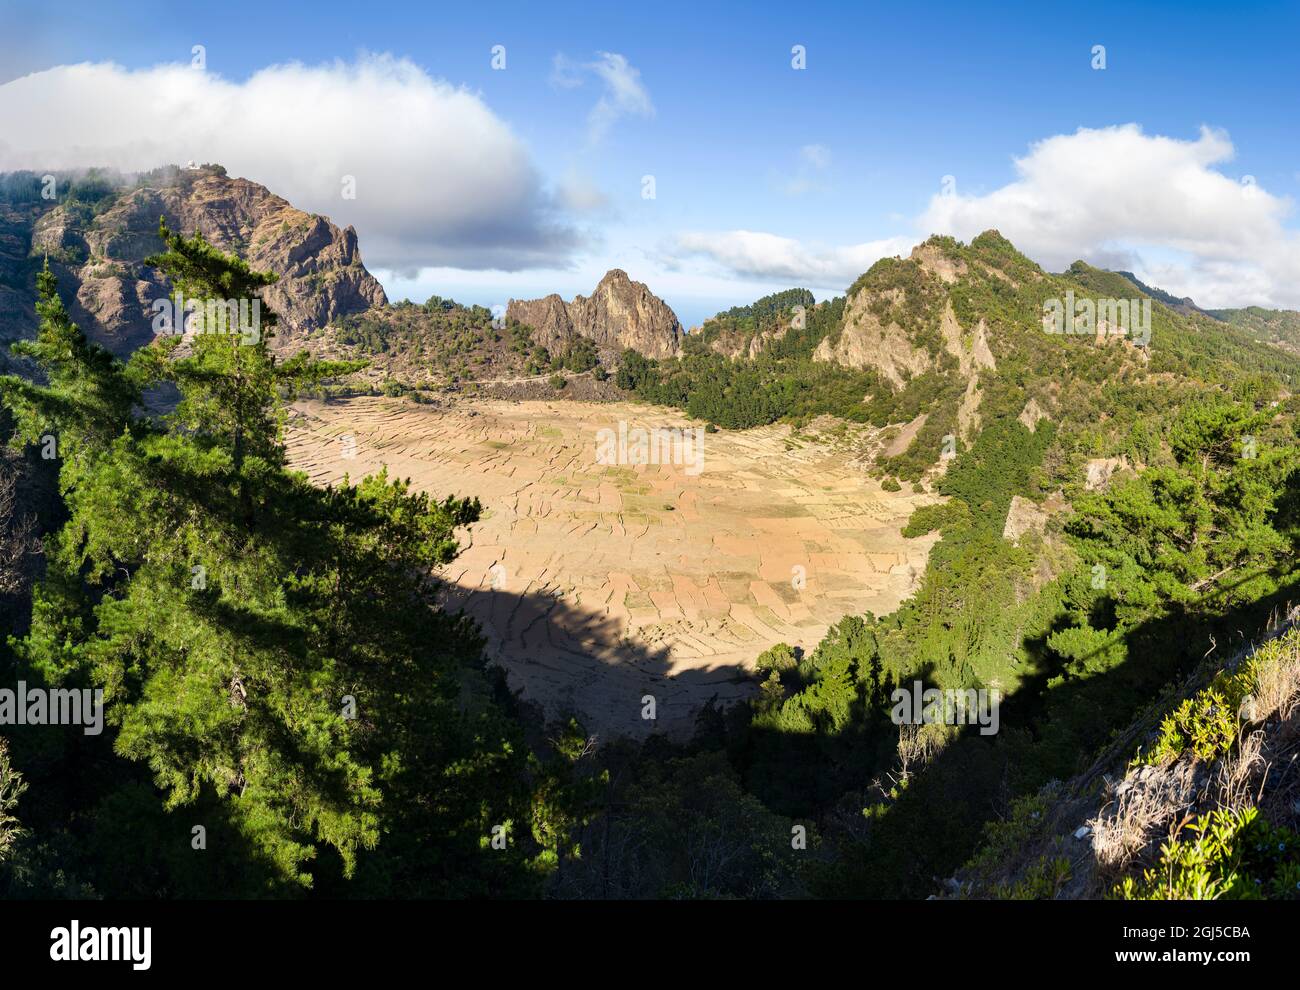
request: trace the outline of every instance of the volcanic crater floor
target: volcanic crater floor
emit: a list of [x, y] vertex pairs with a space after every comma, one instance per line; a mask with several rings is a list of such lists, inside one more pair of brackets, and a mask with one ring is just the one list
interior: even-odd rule
[[[722, 706], [755, 692], [752, 665], [759, 653], [782, 641], [811, 651], [831, 625], [849, 614], [890, 612], [915, 589], [937, 535], [907, 540], [899, 532], [916, 506], [934, 501], [933, 495], [884, 491], [858, 464], [853, 429], [796, 432], [787, 425], [705, 434], [700, 464], [603, 464], [597, 454], [600, 430], [691, 429], [700, 425], [671, 410], [639, 404], [461, 399], [439, 407], [387, 396], [296, 402], [286, 434], [291, 465], [322, 485], [387, 470], [433, 496], [478, 496], [484, 517], [461, 535], [462, 554], [444, 570], [449, 608], [462, 608], [480, 622], [488, 655], [506, 669], [510, 685], [552, 716], [575, 714], [591, 732], [640, 738], [657, 731], [687, 737], [701, 707], [713, 699]], [[644, 718], [646, 695], [654, 697], [655, 719]]]

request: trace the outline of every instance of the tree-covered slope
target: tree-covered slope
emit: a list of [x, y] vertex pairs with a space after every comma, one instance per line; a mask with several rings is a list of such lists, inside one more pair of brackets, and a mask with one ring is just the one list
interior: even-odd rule
[[[992, 231], [968, 245], [934, 237], [907, 259], [884, 260], [862, 276], [844, 299], [817, 307], [819, 337], [795, 356], [778, 356], [769, 342], [754, 359], [692, 353], [673, 363], [628, 359], [619, 377], [640, 394], [714, 419], [798, 418], [808, 410], [801, 388], [821, 377], [862, 387], [838, 392], [836, 414], [886, 425], [922, 421], [909, 447], [880, 455], [876, 468], [932, 486], [948, 500], [916, 512], [907, 533], [941, 532], [919, 590], [893, 614], [848, 616], [805, 656], [782, 646], [757, 659], [762, 690], [726, 743], [749, 788], [775, 811], [816, 822], [827, 865], [805, 878], [812, 891], [840, 896], [925, 896], [976, 852], [985, 822], [1010, 814], [1011, 802], [1085, 769], [1106, 741], [1192, 668], [1206, 650], [1260, 624], [1296, 591], [1300, 520], [1296, 361], [1230, 325], [1150, 300], [1149, 340], [1104, 332], [1050, 333], [1043, 317], [1051, 300], [1146, 299], [1125, 276], [1078, 263], [1062, 274], [1045, 273]], [[987, 738], [968, 726], [900, 726], [892, 713], [892, 691], [916, 681], [944, 691], [997, 691], [1002, 697], [1000, 730]], [[1015, 503], [1040, 506], [1046, 524], [1011, 536], [1006, 517]]]
[[1259, 341], [1279, 347], [1293, 354], [1300, 354], [1300, 312], [1289, 310], [1276, 310], [1253, 306], [1247, 308], [1215, 310], [1210, 312], [1214, 317], [1240, 328]]
[[[883, 426], [922, 422], [905, 445], [881, 452], [879, 470], [915, 482], [940, 469], [942, 457], [970, 447], [982, 424], [1023, 415], [1030, 421], [1045, 417], [1059, 426], [1045, 485], [1069, 485], [1089, 458], [1122, 457], [1145, 464], [1152, 443], [1182, 398], [1208, 385], [1241, 390], [1291, 388], [1300, 378], [1300, 359], [1259, 347], [1249, 332], [1198, 313], [1185, 314], [1148, 298], [1125, 277], [1078, 262], [1063, 274], [1047, 274], [992, 230], [966, 245], [945, 237], [932, 237], [905, 259], [883, 259], [861, 276], [843, 297], [810, 306], [803, 290], [791, 290], [717, 317], [689, 337], [682, 358], [656, 362], [629, 355], [619, 382], [644, 398], [681, 407], [720, 426], [741, 428], [784, 418], [798, 422], [823, 412]], [[1070, 300], [1150, 302], [1150, 338], [1139, 346], [1133, 335], [1045, 332], [1045, 305]]]
[[[0, 890], [7, 896], [201, 897], [303, 896], [509, 896], [537, 892], [551, 865], [564, 859], [579, 791], [569, 792], [568, 728], [533, 748], [471, 621], [440, 608], [438, 570], [458, 553], [456, 531], [479, 518], [476, 498], [433, 499], [385, 473], [321, 488], [288, 469], [282, 431], [287, 400], [351, 368], [298, 355], [281, 361], [268, 346], [274, 313], [263, 314], [267, 333], [253, 343], [231, 333], [168, 337], [122, 361], [88, 340], [70, 318], [48, 268], [38, 281], [40, 332], [17, 347], [40, 377], [0, 376], [0, 393], [16, 449], [52, 453], [27, 465], [54, 467], [63, 504], [46, 518], [45, 567], [35, 578], [13, 635], [0, 648], [2, 679], [42, 689], [102, 689], [102, 731], [83, 733], [79, 725], [6, 725], [0, 756]], [[148, 261], [188, 294], [246, 297], [276, 281], [196, 237], [184, 239], [163, 227], [157, 235], [165, 250]], [[178, 400], [159, 416], [143, 413], [143, 392], [160, 384], [172, 388]], [[0, 518], [7, 545], [13, 520]]]

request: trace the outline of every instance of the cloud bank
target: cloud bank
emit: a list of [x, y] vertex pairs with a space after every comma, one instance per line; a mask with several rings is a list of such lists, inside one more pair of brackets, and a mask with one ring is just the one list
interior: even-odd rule
[[[190, 160], [222, 163], [232, 173], [261, 183], [299, 207], [357, 227], [368, 265], [407, 271], [435, 265], [515, 271], [532, 267], [562, 267], [576, 250], [578, 238], [544, 184], [525, 146], [476, 94], [433, 78], [412, 62], [387, 55], [366, 55], [354, 61], [308, 66], [297, 63], [269, 66], [241, 83], [181, 64], [131, 71], [110, 63], [61, 66], [0, 85], [0, 171], [24, 168], [40, 171], [98, 165], [133, 171]], [[344, 176], [355, 177], [356, 199], [343, 199]]]

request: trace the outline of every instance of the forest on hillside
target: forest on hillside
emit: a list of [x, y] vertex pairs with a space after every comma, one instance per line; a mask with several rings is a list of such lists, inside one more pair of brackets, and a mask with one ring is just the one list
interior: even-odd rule
[[[438, 575], [485, 507], [472, 491], [437, 502], [385, 474], [319, 488], [288, 468], [283, 439], [286, 402], [351, 371], [355, 364], [275, 357], [266, 343], [216, 335], [165, 338], [121, 361], [87, 341], [71, 320], [49, 269], [38, 274], [40, 333], [15, 349], [39, 374], [0, 378], [10, 453], [0, 468], [0, 606], [12, 632], [0, 649], [6, 680], [57, 689], [103, 688], [105, 731], [8, 726], [0, 751], [0, 888], [7, 897], [523, 897], [612, 898], [928, 897], [942, 880], [1008, 839], [1003, 829], [1052, 782], [1071, 777], [1151, 704], [1175, 706], [1167, 690], [1203, 659], [1206, 642], [1236, 643], [1297, 596], [1300, 489], [1297, 400], [1283, 371], [1232, 338], [1206, 342], [1165, 314], [1169, 353], [1152, 359], [1164, 385], [1121, 367], [1119, 354], [1077, 349], [1042, 360], [1043, 334], [1026, 335], [982, 384], [981, 424], [939, 478], [927, 473], [938, 450], [928, 433], [880, 470], [909, 481], [929, 478], [945, 501], [916, 511], [908, 535], [940, 534], [919, 590], [892, 615], [847, 615], [806, 655], [782, 645], [757, 656], [755, 700], [726, 709], [705, 708], [690, 742], [596, 740], [574, 716], [545, 721], [511, 694], [472, 622], [440, 607]], [[627, 355], [617, 379], [632, 395], [677, 407], [724, 430], [825, 414], [884, 425], [945, 404], [957, 387], [946, 364], [895, 389], [875, 373], [811, 361], [817, 341], [840, 331], [844, 300], [816, 305], [798, 290], [723, 315], [734, 329], [778, 328], [798, 305], [808, 318], [755, 360], [733, 360], [700, 348], [668, 362]], [[904, 733], [890, 713], [893, 690], [914, 681], [949, 690], [998, 687], [1005, 699], [997, 735], [942, 725]], [[250, 295], [275, 280], [207, 244], [161, 229], [166, 251], [149, 260], [192, 297]], [[1040, 500], [1064, 485], [1074, 505], [1052, 533], [1012, 542], [1002, 534], [1013, 499]], [[1024, 322], [1023, 302], [988, 280], [961, 287], [960, 315], [1004, 313], [1012, 332]], [[1099, 491], [1080, 490], [1076, 475], [1083, 458], [1114, 453], [1142, 466]], [[1064, 368], [1072, 391], [1058, 420], [1027, 426], [1018, 414]], [[922, 286], [905, 266], [882, 264], [851, 289]], [[961, 250], [1019, 266], [1003, 245], [989, 239]], [[1214, 713], [1188, 713], [1177, 730], [1198, 739]], [[486, 316], [430, 301], [463, 329]], [[1002, 893], [1006, 896], [1050, 896], [1059, 877]], [[383, 333], [360, 322], [347, 328], [366, 346], [383, 346]], [[897, 312], [926, 340], [926, 308]], [[160, 388], [176, 397], [165, 413], [145, 401]], [[1078, 285], [1107, 274], [1076, 270]], [[1117, 896], [1151, 895], [1132, 883]]]

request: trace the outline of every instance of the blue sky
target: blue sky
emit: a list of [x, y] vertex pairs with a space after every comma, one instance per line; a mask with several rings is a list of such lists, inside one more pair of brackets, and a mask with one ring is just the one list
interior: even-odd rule
[[[489, 305], [548, 291], [588, 293], [605, 269], [620, 266], [665, 297], [689, 326], [716, 310], [792, 284], [807, 284], [821, 296], [843, 290], [857, 270], [942, 228], [964, 238], [995, 225], [1048, 268], [1078, 257], [1127, 268], [1206, 305], [1299, 305], [1300, 262], [1292, 202], [1300, 192], [1300, 88], [1294, 52], [1300, 17], [1297, 4], [1090, 4], [1088, 11], [1043, 5], [899, 4], [251, 4], [164, 4], [0, 2], [8, 31], [0, 44], [0, 168], [66, 165], [78, 156], [212, 157], [305, 207], [358, 227], [363, 255], [394, 296], [448, 295]], [[189, 66], [196, 43], [205, 48], [207, 86], [187, 92], [183, 121], [170, 123], [156, 93], [179, 91], [160, 66]], [[132, 116], [91, 141], [76, 109], [119, 83]], [[61, 77], [59, 66], [113, 63], [115, 76]], [[232, 106], [211, 133], [197, 123], [217, 99]], [[265, 78], [267, 68], [296, 62], [320, 75]], [[345, 173], [356, 176], [357, 199], [341, 200], [333, 187]], [[347, 73], [364, 62], [381, 78], [368, 90]], [[46, 101], [52, 122], [25, 119], [21, 108]], [[806, 69], [791, 68], [793, 45], [806, 46]], [[491, 68], [494, 45], [505, 46], [505, 69]], [[1105, 45], [1105, 69], [1093, 69], [1094, 45]], [[654, 176], [654, 199], [642, 197], [645, 175]], [[373, 94], [352, 101], [331, 86]], [[261, 72], [264, 88], [243, 90]]]

